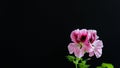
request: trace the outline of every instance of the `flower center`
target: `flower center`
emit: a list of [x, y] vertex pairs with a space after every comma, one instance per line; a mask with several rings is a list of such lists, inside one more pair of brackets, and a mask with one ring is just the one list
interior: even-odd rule
[[83, 43], [81, 41], [78, 45], [80, 48], [81, 49], [83, 45]]

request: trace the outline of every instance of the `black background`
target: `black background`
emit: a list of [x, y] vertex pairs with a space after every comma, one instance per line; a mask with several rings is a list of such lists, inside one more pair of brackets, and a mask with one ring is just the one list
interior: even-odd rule
[[[96, 66], [102, 64], [100, 63], [105, 62], [112, 63], [115, 67], [116, 68], [120, 67], [120, 56], [119, 52], [120, 44], [119, 46], [120, 32], [120, 19], [119, 21], [120, 15], [120, 2], [117, 0], [89, 0], [75, 0], [71, 1], [63, 0], [65, 1], [60, 0], [52, 1], [43, 0], [39, 1], [37, 0], [33, 0], [35, 1], [24, 1], [24, 25], [23, 31], [17, 35], [16, 36], [17, 38], [13, 40], [9, 39], [1, 40], [1, 47], [2, 65], [6, 68], [10, 67], [13, 68], [74, 68], [76, 67], [65, 58], [65, 56], [69, 55], [67, 48], [68, 44], [71, 42], [70, 38], [70, 34], [72, 30], [79, 28], [80, 29], [86, 28], [87, 29], [93, 29], [97, 30], [98, 34], [99, 35], [101, 40], [103, 40], [104, 45], [102, 57], [98, 59], [97, 60], [95, 56], [87, 63], [91, 64], [91, 68], [95, 68]], [[10, 7], [9, 8], [8, 4], [10, 5], [8, 1], [3, 2], [7, 5], [3, 6], [6, 8], [1, 8], [1, 14], [0, 14], [2, 19], [8, 19], [9, 15], [9, 12], [7, 11]], [[21, 17], [19, 18], [23, 18], [23, 17]], [[6, 22], [6, 21], [7, 20], [3, 21]]]

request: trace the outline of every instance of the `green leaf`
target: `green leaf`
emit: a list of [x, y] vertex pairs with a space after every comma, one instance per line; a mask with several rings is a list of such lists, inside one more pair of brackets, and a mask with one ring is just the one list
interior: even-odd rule
[[80, 61], [82, 62], [78, 64], [80, 68], [87, 68], [91, 66], [87, 64], [86, 65], [86, 60], [82, 61]]
[[81, 63], [77, 64], [79, 65], [79, 68], [88, 68], [90, 65], [85, 64]]
[[85, 65], [86, 63], [85, 59], [84, 61], [80, 62]]
[[95, 67], [97, 68], [114, 68], [114, 66], [110, 63], [102, 63], [102, 65], [100, 66]]
[[102, 67], [104, 68], [108, 67], [106, 68], [114, 68], [114, 66], [110, 63], [102, 63]]
[[101, 66], [97, 66], [96, 68], [103, 68]]
[[72, 62], [74, 61], [75, 57], [73, 56], [67, 55], [69, 56], [66, 56], [69, 61]]

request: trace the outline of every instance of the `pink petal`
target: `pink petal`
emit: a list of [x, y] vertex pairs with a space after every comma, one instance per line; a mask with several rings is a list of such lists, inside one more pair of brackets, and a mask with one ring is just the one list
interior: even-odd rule
[[103, 48], [103, 42], [100, 40], [96, 40], [93, 44], [94, 47], [97, 48]]
[[82, 43], [86, 42], [88, 39], [88, 31], [85, 29], [81, 29], [83, 30], [80, 30], [79, 38]]
[[97, 50], [96, 48], [94, 52], [97, 58], [101, 57], [102, 53], [102, 49], [101, 48], [97, 48]]
[[84, 56], [85, 51], [84, 48], [81, 48], [81, 50], [78, 46], [77, 49], [76, 47], [74, 53], [76, 57], [80, 58]]
[[75, 53], [75, 56], [79, 58], [80, 56], [80, 48], [75, 48], [74, 55]]
[[80, 57], [84, 56], [85, 52], [85, 48], [82, 47], [80, 51], [81, 51], [80, 56]]
[[80, 32], [82, 34], [87, 34], [88, 33], [87, 29], [81, 29]]
[[72, 41], [75, 43], [79, 43], [80, 41], [79, 37], [78, 39], [79, 31], [81, 30], [77, 29], [73, 31], [72, 31], [70, 36]]
[[68, 46], [68, 50], [71, 55], [74, 51], [77, 45], [78, 44], [72, 43], [71, 42]]
[[97, 31], [95, 30], [88, 30], [89, 35], [89, 39], [90, 43], [92, 43], [99, 38], [97, 35]]
[[90, 57], [94, 56], [94, 50], [93, 52], [89, 52], [89, 57]]
[[84, 49], [88, 52], [92, 52], [94, 49], [94, 48], [90, 43], [86, 43], [82, 46], [86, 48]]

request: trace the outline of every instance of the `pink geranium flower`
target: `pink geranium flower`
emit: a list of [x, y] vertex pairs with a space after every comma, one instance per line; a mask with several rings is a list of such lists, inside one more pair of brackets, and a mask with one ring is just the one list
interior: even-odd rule
[[89, 55], [90, 57], [94, 55], [95, 54], [98, 59], [101, 55], [102, 53], [102, 48], [103, 46], [102, 41], [98, 40], [96, 39], [98, 39], [97, 32], [96, 30], [92, 30], [80, 29], [82, 30], [77, 29], [73, 31], [72, 31], [70, 36], [72, 41], [73, 42], [68, 45], [68, 50], [70, 54], [73, 54], [74, 53], [76, 57], [78, 57], [79, 58], [84, 56], [85, 52], [89, 53]]
[[82, 30], [77, 29], [77, 30], [72, 31], [71, 36], [70, 36], [72, 41], [74, 42], [72, 44], [71, 42], [68, 46], [68, 49], [71, 55], [73, 52], [77, 58], [78, 56], [79, 58], [83, 56], [84, 56], [85, 51], [90, 52], [92, 51], [92, 47], [89, 43], [88, 40], [89, 42], [89, 38], [88, 31], [86, 29], [82, 29]]

